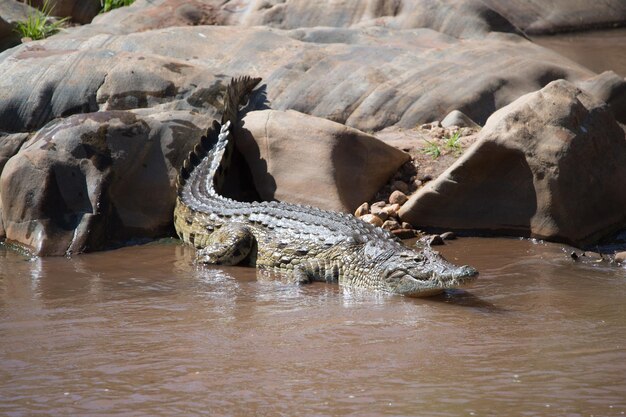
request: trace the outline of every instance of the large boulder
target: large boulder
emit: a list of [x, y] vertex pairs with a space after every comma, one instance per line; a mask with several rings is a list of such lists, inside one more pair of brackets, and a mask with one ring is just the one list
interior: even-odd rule
[[361, 131], [327, 120], [292, 111], [263, 110], [249, 113], [244, 119], [244, 128], [237, 143], [251, 169], [257, 191], [263, 200], [278, 200], [311, 205], [330, 210], [352, 212], [364, 201], [368, 200], [393, 176], [400, 166], [409, 159], [409, 155]]
[[[22, 145], [28, 138], [29, 134], [25, 133], [5, 134], [0, 133], [0, 173], [2, 172], [8, 160], [16, 154]], [[0, 240], [5, 239], [5, 232], [2, 219], [2, 202], [0, 198]]]
[[[198, 112], [144, 109], [132, 111], [104, 111], [71, 116], [48, 123], [23, 145], [20, 151], [8, 160], [0, 177], [0, 230], [10, 242], [20, 245], [38, 255], [63, 255], [103, 249], [134, 240], [172, 235], [172, 215], [175, 199], [174, 180], [185, 156], [195, 144], [211, 119]], [[369, 199], [396, 171], [408, 159], [408, 155], [364, 133], [333, 122], [298, 113], [266, 110], [248, 113], [244, 120], [244, 128], [237, 135], [239, 148], [247, 159], [256, 187], [264, 200], [276, 199], [295, 203], [310, 204], [329, 209], [351, 211], [364, 200]], [[27, 134], [14, 134], [2, 138], [7, 155], [13, 154], [26, 138]]]
[[86, 48], [82, 50], [48, 49], [36, 41], [17, 49], [11, 58], [0, 62], [3, 75], [0, 79], [0, 89], [3, 93], [3, 99], [0, 103], [0, 131], [12, 132], [35, 131], [54, 118], [65, 117], [73, 114], [94, 112], [100, 110], [123, 110], [139, 108], [183, 109], [204, 111], [208, 116], [215, 116], [225, 85], [225, 76], [217, 76], [205, 68], [182, 60], [141, 52], [132, 53], [121, 51], [114, 53], [104, 48]]
[[561, 80], [551, 83], [540, 91], [526, 95], [492, 115], [479, 135], [478, 141], [454, 164], [440, 176], [417, 193], [401, 208], [400, 218], [413, 224], [438, 228], [531, 236], [570, 243], [579, 246], [588, 245], [626, 225], [626, 191], [623, 186], [626, 182], [626, 140], [623, 131], [617, 123], [607, 105], [565, 81]]
[[382, 26], [400, 29], [426, 28], [458, 38], [481, 37], [492, 31], [515, 33], [522, 34], [516, 27], [480, 0], [415, 0], [411, 1], [393, 0], [345, 0], [342, 7], [329, 7], [328, 3], [303, 0], [290, 0], [268, 4], [268, 2], [251, 0], [239, 2], [239, 10], [244, 9], [246, 13], [223, 14], [228, 23], [253, 26], [264, 25], [285, 29], [291, 29], [311, 27], [363, 27]]
[[198, 117], [186, 112], [165, 112], [141, 115], [125, 111], [112, 111], [77, 115], [55, 121], [46, 126], [24, 145], [21, 150], [7, 162], [0, 178], [1, 213], [7, 240], [25, 247], [37, 255], [62, 255], [106, 248], [134, 239], [161, 237], [172, 234], [172, 213], [175, 199], [174, 184], [177, 168], [202, 132], [198, 126]]
[[481, 36], [492, 31], [520, 33], [520, 29], [526, 33], [538, 34], [594, 28], [606, 28], [623, 25], [626, 20], [626, 6], [622, 0], [605, 0], [601, 2], [591, 2], [587, 0], [556, 0], [541, 2], [531, 2], [524, 0], [343, 0], [339, 3], [315, 2], [308, 0], [239, 0], [235, 1], [203, 0], [186, 1], [178, 0], [137, 0], [133, 6], [116, 10], [114, 15], [97, 18], [97, 23], [108, 28], [109, 33], [128, 33], [132, 31], [193, 24], [203, 19], [215, 24], [258, 26], [264, 25], [284, 29], [292, 29], [308, 27], [362, 27], [383, 26], [400, 29], [428, 28], [457, 37]]
[[564, 78], [577, 82], [593, 77], [594, 73], [518, 36], [495, 34], [462, 42], [428, 29], [397, 31], [381, 28], [347, 29], [314, 28], [285, 31], [256, 27], [199, 26], [195, 27], [179, 27], [122, 35], [100, 35], [85, 39], [73, 37], [71, 33], [16, 47], [0, 55], [0, 87], [5, 97], [0, 103], [0, 129], [11, 132], [37, 129], [54, 117], [105, 109], [162, 106], [203, 110], [202, 94], [210, 93], [222, 74], [229, 75], [249, 74], [263, 77], [271, 107], [277, 110], [293, 110], [345, 124], [363, 131], [376, 131], [392, 125], [407, 128], [423, 123], [441, 119], [452, 110], [460, 110], [480, 125], [494, 111], [525, 93], [537, 90], [553, 79]]
[[600, 2], [591, 2], [587, 0], [553, 0], [540, 2], [524, 0], [481, 0], [486, 5], [506, 18], [526, 33], [532, 35], [599, 28], [612, 28], [618, 26], [623, 26], [626, 21], [626, 2], [619, 0], [604, 0]]

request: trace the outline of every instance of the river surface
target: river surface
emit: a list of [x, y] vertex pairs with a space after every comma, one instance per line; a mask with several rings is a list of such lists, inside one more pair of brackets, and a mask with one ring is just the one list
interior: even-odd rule
[[617, 29], [577, 32], [546, 36], [533, 37], [532, 41], [553, 50], [594, 71], [600, 73], [607, 70], [612, 70], [622, 77], [626, 77], [626, 27]]
[[466, 238], [440, 248], [448, 259], [478, 267], [482, 276], [470, 287], [423, 300], [370, 294], [321, 283], [299, 286], [265, 278], [249, 268], [193, 266], [193, 251], [174, 242], [165, 242], [67, 258], [30, 259], [0, 247], [0, 415], [5, 416], [297, 416], [618, 416], [626, 414], [626, 268], [602, 262], [574, 262], [562, 246], [526, 240]]

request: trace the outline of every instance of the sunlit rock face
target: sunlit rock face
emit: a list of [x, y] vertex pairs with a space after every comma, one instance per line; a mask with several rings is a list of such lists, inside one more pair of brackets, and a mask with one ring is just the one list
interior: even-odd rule
[[449, 229], [483, 231], [536, 237], [565, 242], [580, 246], [588, 245], [626, 225], [626, 215], [623, 208], [626, 203], [626, 194], [623, 185], [626, 180], [626, 139], [608, 106], [565, 81], [554, 81], [541, 90], [524, 96], [492, 115], [479, 135], [477, 142], [463, 156], [438, 178], [413, 196], [401, 209], [400, 215], [403, 220], [417, 224]]

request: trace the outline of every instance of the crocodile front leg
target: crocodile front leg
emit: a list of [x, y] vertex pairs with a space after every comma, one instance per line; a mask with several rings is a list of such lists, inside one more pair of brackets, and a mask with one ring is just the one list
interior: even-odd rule
[[324, 262], [317, 259], [311, 259], [301, 262], [293, 271], [294, 275], [298, 282], [302, 284], [316, 281], [320, 281], [330, 283], [336, 283], [339, 281], [340, 269], [337, 264], [330, 262]]
[[240, 223], [229, 223], [214, 231], [208, 238], [207, 245], [197, 252], [197, 261], [202, 263], [228, 265], [236, 265], [248, 258], [256, 244], [256, 239], [249, 227]]

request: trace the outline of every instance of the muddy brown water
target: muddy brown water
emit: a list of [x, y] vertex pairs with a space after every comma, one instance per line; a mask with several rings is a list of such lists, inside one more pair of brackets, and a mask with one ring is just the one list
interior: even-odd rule
[[481, 272], [480, 279], [469, 288], [422, 300], [371, 294], [319, 283], [300, 287], [263, 278], [250, 268], [193, 266], [193, 251], [176, 243], [161, 243], [66, 258], [30, 259], [0, 247], [0, 416], [172, 416], [177, 415], [246, 416], [381, 416], [617, 416], [626, 414], [626, 268], [599, 262], [572, 262], [563, 246], [525, 240], [465, 238], [440, 249], [451, 261], [474, 264]]
[[626, 27], [616, 29], [568, 33], [549, 36], [541, 36], [533, 37], [532, 40], [540, 45], [553, 50], [562, 55], [596, 72], [600, 73], [607, 70], [612, 70], [622, 77], [626, 77]]

